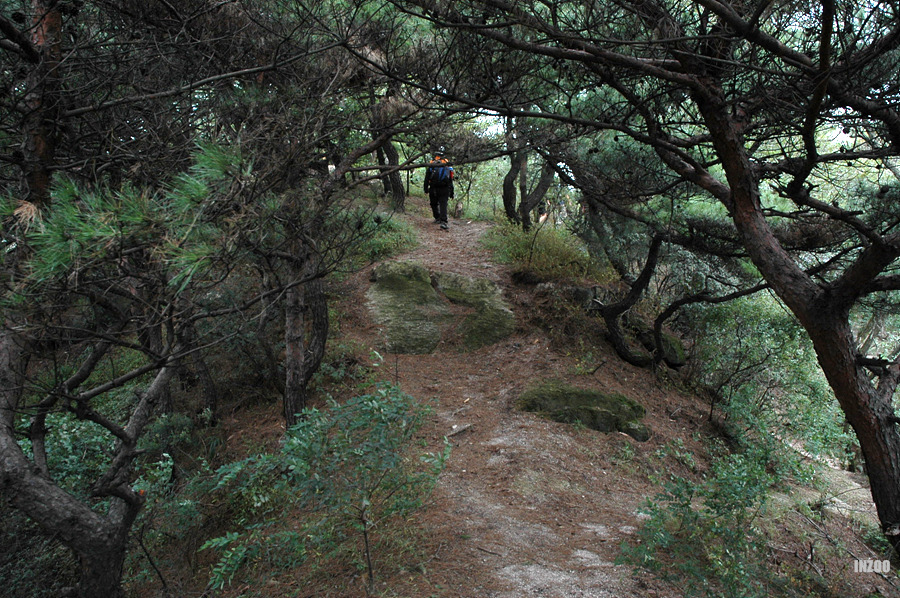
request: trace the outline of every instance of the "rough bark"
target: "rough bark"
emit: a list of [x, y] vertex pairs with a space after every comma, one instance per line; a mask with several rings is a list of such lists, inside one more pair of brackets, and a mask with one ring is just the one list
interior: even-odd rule
[[880, 371], [880, 384], [876, 386], [861, 362], [849, 321], [850, 309], [864, 286], [900, 255], [896, 242], [882, 241], [866, 249], [836, 282], [820, 287], [803, 271], [778, 242], [761, 209], [759, 198], [759, 184], [746, 152], [737, 124], [731, 119], [722, 96], [711, 87], [697, 97], [697, 103], [711, 132], [732, 192], [733, 219], [752, 260], [768, 283], [794, 314], [812, 339], [818, 361], [858, 439], [864, 457], [872, 495], [884, 533], [895, 548], [900, 549], [900, 441], [892, 401], [900, 370], [896, 362], [888, 365]]
[[[376, 162], [380, 169], [383, 169], [387, 163], [385, 155], [384, 147], [379, 147], [376, 151]], [[382, 191], [383, 195], [386, 196], [391, 194], [391, 184], [389, 178], [386, 176], [382, 176], [381, 181], [383, 190]]]
[[506, 216], [512, 222], [518, 222], [518, 214], [516, 208], [516, 200], [517, 196], [516, 185], [518, 174], [520, 170], [520, 162], [515, 155], [510, 157], [510, 169], [504, 177], [502, 191], [503, 204]]
[[298, 269], [294, 284], [287, 289], [285, 295], [285, 368], [286, 376], [283, 406], [283, 412], [287, 426], [296, 423], [298, 414], [306, 407], [308, 383], [320, 364], [324, 353], [328, 332], [327, 300], [321, 278], [316, 277], [317, 261], [310, 256]]
[[406, 195], [402, 178], [398, 169], [400, 157], [399, 153], [391, 140], [388, 140], [383, 147], [388, 166], [394, 168], [387, 177], [388, 186], [392, 197], [392, 204], [394, 209], [399, 212], [405, 212], [405, 199]]
[[510, 155], [510, 169], [504, 177], [502, 188], [502, 197], [504, 209], [507, 218], [512, 222], [518, 222], [519, 216], [516, 208], [517, 190], [517, 185], [519, 174], [522, 169], [522, 156], [520, 151], [514, 151], [516, 144], [514, 129], [514, 123], [513, 119], [506, 119], [506, 138], [507, 150], [512, 151]]
[[900, 550], [900, 435], [897, 430], [897, 422], [892, 403], [893, 391], [898, 373], [897, 364], [890, 365], [890, 371], [883, 372], [881, 384], [874, 386], [867, 371], [860, 365], [855, 349], [854, 338], [845, 314], [826, 313], [814, 318], [814, 323], [805, 327], [812, 338], [819, 362], [851, 426], [856, 433], [865, 462], [871, 492], [883, 531], [894, 547]]
[[28, 110], [23, 122], [23, 198], [39, 207], [49, 200], [50, 184], [58, 140], [57, 123], [57, 114], [60, 104], [59, 92], [60, 85], [58, 67], [61, 55], [60, 39], [62, 27], [62, 16], [58, 8], [59, 2], [41, 0], [33, 0], [34, 19], [31, 34], [31, 45], [40, 57], [39, 63], [29, 74], [26, 83], [28, 90], [25, 100]]

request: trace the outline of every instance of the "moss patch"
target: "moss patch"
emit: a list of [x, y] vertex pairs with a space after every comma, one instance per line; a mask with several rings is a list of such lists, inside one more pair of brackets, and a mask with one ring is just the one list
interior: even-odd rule
[[650, 435], [648, 428], [640, 421], [646, 413], [644, 407], [632, 399], [617, 393], [605, 393], [577, 388], [556, 382], [548, 382], [525, 392], [517, 401], [518, 409], [538, 413], [556, 421], [567, 423], [578, 423], [592, 429], [604, 432], [620, 431], [642, 442], [648, 440]]
[[435, 277], [436, 287], [452, 302], [473, 308], [473, 312], [467, 315], [461, 325], [462, 342], [465, 349], [472, 350], [493, 344], [509, 336], [515, 330], [515, 316], [502, 299], [500, 290], [492, 281], [485, 279], [473, 278], [451, 273], [436, 273]]
[[474, 307], [499, 299], [500, 293], [499, 289], [492, 281], [482, 278], [473, 278], [453, 273], [439, 272], [435, 274], [435, 282], [438, 289], [452, 302]]
[[[663, 360], [668, 366], [676, 369], [685, 365], [687, 360], [687, 354], [684, 345], [678, 337], [664, 332], [661, 336], [663, 355]], [[636, 337], [643, 347], [652, 354], [656, 351], [656, 347], [655, 343], [653, 330], [646, 327], [636, 333]]]
[[441, 337], [441, 327], [451, 319], [450, 309], [431, 285], [430, 273], [422, 266], [409, 262], [386, 262], [376, 267], [372, 275], [372, 284], [367, 294], [368, 299], [376, 320], [385, 330], [385, 348], [388, 352], [404, 354], [425, 354], [433, 352]]
[[[472, 350], [495, 343], [510, 335], [515, 329], [515, 316], [502, 299], [499, 288], [492, 281], [443, 272], [433, 274], [422, 266], [411, 262], [385, 262], [374, 269], [371, 279], [373, 283], [367, 295], [375, 319], [385, 330], [385, 349], [391, 353], [419, 354], [432, 353], [448, 328], [457, 326], [464, 350]], [[469, 308], [460, 320], [452, 315], [451, 303]]]
[[515, 323], [513, 313], [504, 306], [485, 304], [466, 317], [461, 326], [463, 346], [467, 350], [472, 350], [493, 344], [507, 337], [514, 331]]

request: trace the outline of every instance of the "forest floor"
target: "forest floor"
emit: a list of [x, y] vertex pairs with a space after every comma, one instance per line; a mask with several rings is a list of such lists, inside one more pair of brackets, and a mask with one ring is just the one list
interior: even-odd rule
[[[445, 435], [452, 444], [452, 454], [427, 506], [413, 517], [408, 528], [417, 529], [415, 550], [401, 557], [374, 553], [378, 596], [483, 598], [676, 597], [684, 595], [682, 584], [616, 562], [624, 542], [633, 543], [644, 518], [639, 508], [660, 491], [658, 475], [700, 476], [709, 467], [708, 439], [721, 434], [709, 419], [709, 405], [685, 389], [674, 372], [656, 372], [629, 366], [607, 349], [592, 350], [590, 364], [577, 346], [562, 341], [543, 325], [534, 287], [513, 284], [508, 267], [495, 263], [479, 241], [490, 223], [453, 219], [449, 232], [441, 230], [423, 215], [404, 215], [418, 230], [420, 246], [396, 259], [415, 261], [430, 269], [487, 278], [497, 283], [517, 317], [517, 332], [502, 342], [471, 352], [462, 352], [451, 337], [443, 340], [431, 355], [396, 355], [383, 353], [384, 338], [368, 309], [366, 295], [371, 266], [340, 283], [338, 308], [340, 341], [382, 353], [381, 370], [407, 394], [434, 405], [434, 413], [422, 433], [426, 444], [437, 449]], [[816, 490], [799, 488], [779, 495], [773, 503], [784, 506], [767, 523], [768, 554], [780, 572], [796, 572], [798, 596], [895, 596], [894, 582], [882, 575], [853, 573], [853, 557], [875, 558], [875, 553], [860, 543], [852, 517], [874, 520], [871, 500], [861, 477], [831, 470], [832, 486]], [[641, 443], [621, 433], [607, 434], [551, 421], [514, 409], [514, 401], [526, 388], [545, 380], [562, 380], [572, 385], [625, 394], [644, 405], [651, 438]], [[326, 569], [305, 580], [303, 590], [271, 581], [271, 596], [365, 596], [362, 571]], [[263, 418], [254, 409], [237, 412], [222, 422], [243, 434], [278, 436], [278, 412]], [[805, 501], [839, 505], [815, 521], [795, 506]], [[677, 452], [692, 454], [689, 461], [670, 457]], [[255, 430], [246, 426], [248, 416], [256, 419]]]

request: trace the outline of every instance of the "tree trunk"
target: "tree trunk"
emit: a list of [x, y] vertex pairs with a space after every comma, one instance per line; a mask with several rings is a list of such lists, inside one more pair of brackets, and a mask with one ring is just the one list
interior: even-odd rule
[[900, 365], [895, 362], [884, 365], [877, 373], [880, 378], [877, 388], [861, 363], [849, 321], [850, 310], [867, 283], [883, 271], [898, 255], [897, 242], [874, 243], [865, 249], [837, 280], [821, 287], [801, 269], [780, 244], [765, 219], [760, 202], [759, 183], [745, 150], [739, 127], [730, 116], [721, 91], [711, 87], [695, 98], [713, 139], [731, 190], [730, 196], [719, 196], [732, 213], [733, 221], [752, 260], [771, 287], [798, 319], [811, 338], [821, 367], [848, 421], [857, 435], [865, 461], [871, 492], [884, 534], [896, 550], [900, 548], [900, 440], [892, 400], [900, 375]]
[[77, 595], [81, 598], [124, 598], [125, 595], [120, 585], [126, 551], [125, 542], [123, 541], [102, 552], [98, 551], [87, 556], [81, 556], [79, 565], [80, 579], [77, 590]]
[[516, 184], [520, 163], [516, 156], [514, 155], [510, 157], [511, 162], [510, 169], [504, 178], [503, 185], [503, 204], [506, 216], [511, 222], [518, 222], [518, 214], [516, 208], [516, 197], [517, 199]]
[[[376, 149], [376, 158], [377, 164], [381, 169], [385, 167], [386, 163], [384, 147], [380, 147]], [[391, 183], [388, 176], [381, 176], [382, 192], [384, 196], [391, 194]]]
[[128, 534], [145, 499], [130, 488], [131, 464], [136, 454], [137, 441], [150, 417], [163, 389], [167, 386], [178, 365], [171, 361], [161, 368], [148, 389], [141, 398], [126, 426], [120, 429], [121, 436], [109, 469], [93, 488], [95, 495], [109, 498], [109, 509], [103, 516], [58, 486], [26, 456], [16, 439], [15, 426], [25, 381], [28, 347], [8, 328], [0, 333], [0, 489], [12, 506], [20, 510], [73, 551], [79, 559], [81, 576], [78, 586], [78, 595], [83, 598], [117, 598], [123, 595], [120, 584]]
[[285, 364], [286, 376], [283, 409], [286, 425], [290, 426], [297, 422], [297, 416], [306, 406], [308, 382], [319, 366], [324, 355], [329, 326], [326, 297], [321, 279], [315, 277], [317, 260], [310, 256], [298, 270], [297, 283], [288, 288], [285, 295]]
[[812, 338], [819, 362], [850, 425], [855, 431], [865, 462], [866, 473], [883, 532], [894, 548], [900, 550], [900, 439], [892, 399], [899, 371], [895, 363], [889, 367], [889, 371], [881, 371], [881, 383], [875, 388], [867, 371], [860, 365], [848, 319], [841, 313], [839, 318], [827, 313], [812, 317], [812, 324], [805, 327]]
[[23, 122], [23, 198], [39, 207], [49, 200], [51, 179], [58, 140], [57, 124], [59, 120], [56, 116], [60, 100], [58, 66], [61, 56], [60, 44], [62, 24], [62, 17], [56, 1], [33, 0], [34, 17], [31, 42], [40, 55], [39, 62], [27, 77], [25, 103], [28, 109]]
[[[156, 358], [164, 352], [163, 327], [163, 323], [154, 323], [140, 330], [138, 335], [141, 343], [147, 353], [152, 359]], [[170, 414], [174, 412], [174, 408], [171, 390], [168, 385], [162, 389], [158, 406], [159, 412], [165, 414]]]
[[[401, 213], [405, 211], [405, 192], [402, 179], [399, 170], [394, 170], [387, 177], [392, 196], [393, 209]], [[390, 167], [398, 167], [400, 158], [397, 150], [392, 141], [388, 140], [383, 147], [387, 162]]]
[[527, 232], [531, 227], [531, 219], [530, 214], [544, 198], [555, 178], [555, 172], [551, 164], [545, 162], [542, 168], [540, 179], [536, 185], [528, 195], [523, 194], [519, 208], [519, 213], [523, 228]]
[[512, 152], [510, 155], [510, 168], [503, 180], [502, 193], [503, 204], [506, 216], [510, 222], [518, 222], [519, 217], [516, 208], [517, 189], [516, 189], [518, 178], [522, 165], [522, 158], [519, 151], [515, 151], [517, 141], [516, 140], [514, 130], [515, 126], [513, 118], [507, 118], [505, 131], [507, 150]]
[[600, 312], [607, 326], [608, 338], [617, 354], [625, 361], [637, 367], [647, 367], [656, 362], [652, 356], [633, 353], [627, 343], [627, 339], [621, 327], [620, 319], [623, 314], [634, 306], [648, 286], [656, 269], [662, 241], [660, 237], [654, 237], [649, 248], [646, 262], [638, 279], [633, 283], [627, 296], [617, 303], [600, 306]]

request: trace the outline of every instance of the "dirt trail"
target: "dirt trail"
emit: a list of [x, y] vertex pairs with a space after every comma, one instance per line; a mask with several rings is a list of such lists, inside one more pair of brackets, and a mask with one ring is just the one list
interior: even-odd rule
[[[633, 533], [638, 523], [636, 510], [651, 489], [635, 477], [621, 476], [612, 460], [657, 446], [653, 440], [640, 446], [622, 434], [606, 435], [551, 422], [511, 409], [511, 403], [528, 385], [550, 378], [572, 379], [575, 364], [572, 357], [555, 350], [542, 332], [521, 324], [514, 336], [500, 343], [468, 354], [440, 345], [432, 355], [385, 355], [385, 365], [407, 393], [437, 405], [431, 438], [450, 437], [453, 453], [434, 496], [434, 502], [421, 517], [437, 552], [436, 561], [417, 583], [427, 585], [428, 595], [443, 596], [517, 598], [541, 596], [557, 598], [662, 595], [632, 578], [630, 568], [613, 565], [621, 540]], [[454, 221], [448, 233], [422, 218], [410, 217], [420, 229], [420, 247], [398, 259], [415, 261], [430, 269], [487, 278], [500, 284], [508, 301], [515, 306], [527, 304], [522, 295], [533, 291], [511, 285], [507, 269], [492, 262], [478, 242], [489, 226], [482, 222]], [[583, 385], [609, 385], [605, 377], [613, 378], [615, 390], [631, 393], [653, 382], [616, 361], [601, 374], [583, 379]], [[379, 345], [378, 331], [367, 314], [359, 314], [356, 332], [358, 341], [374, 347]]]

